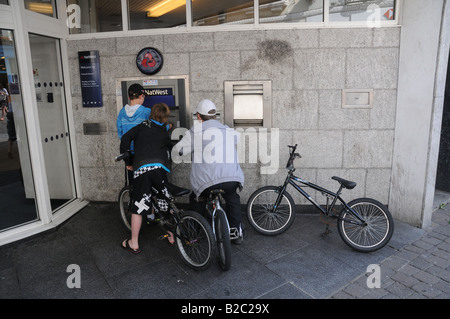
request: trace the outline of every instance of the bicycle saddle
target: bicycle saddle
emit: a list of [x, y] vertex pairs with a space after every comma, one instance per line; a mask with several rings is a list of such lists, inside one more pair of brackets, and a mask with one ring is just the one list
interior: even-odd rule
[[166, 182], [166, 186], [168, 189], [171, 195], [175, 197], [179, 197], [190, 193], [190, 190], [185, 188], [180, 187], [170, 183]]
[[224, 193], [224, 190], [220, 189], [211, 189], [207, 197], [207, 201], [213, 200], [212, 199], [220, 194]]
[[337, 181], [343, 185], [346, 189], [353, 189], [357, 184], [357, 183], [343, 179], [339, 177], [335, 176], [333, 176], [332, 179]]

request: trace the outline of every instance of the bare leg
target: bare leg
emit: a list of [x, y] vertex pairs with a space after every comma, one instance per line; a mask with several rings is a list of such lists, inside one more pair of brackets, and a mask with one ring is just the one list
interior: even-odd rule
[[142, 215], [134, 214], [132, 214], [131, 225], [131, 239], [129, 244], [131, 248], [136, 249], [140, 248], [139, 247], [139, 242], [138, 242], [140, 230], [142, 222]]
[[[138, 242], [140, 230], [142, 222], [142, 216], [137, 214], [132, 214], [131, 219], [131, 238], [128, 242], [129, 247], [135, 250], [139, 250], [139, 240]], [[126, 245], [125, 240], [121, 245], [125, 247]]]
[[174, 244], [175, 241], [173, 233], [169, 231], [167, 231], [169, 235], [167, 238], [170, 244]]

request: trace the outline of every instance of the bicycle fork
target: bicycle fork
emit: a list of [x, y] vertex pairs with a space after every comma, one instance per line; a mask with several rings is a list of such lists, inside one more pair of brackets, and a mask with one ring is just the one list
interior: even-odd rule
[[[216, 214], [218, 210], [219, 210], [224, 213], [225, 213], [220, 204], [220, 200], [216, 199], [213, 205], [214, 209], [212, 213], [212, 220], [213, 220], [212, 224], [212, 228], [214, 236], [217, 238], [216, 233], [215, 224], [217, 223], [213, 222], [216, 220], [217, 216]], [[233, 240], [239, 238], [239, 229], [235, 228], [236, 227], [231, 228], [229, 225], [228, 218], [225, 218], [227, 225], [227, 229], [229, 233], [230, 237], [230, 240]]]
[[273, 207], [272, 208], [272, 212], [275, 212], [279, 205], [282, 199], [284, 193], [286, 189], [292, 174], [290, 171], [283, 185], [278, 188], [278, 195]]

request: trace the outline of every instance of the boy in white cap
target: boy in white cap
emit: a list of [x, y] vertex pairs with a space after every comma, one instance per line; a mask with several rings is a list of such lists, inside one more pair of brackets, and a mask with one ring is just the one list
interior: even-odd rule
[[[200, 197], [206, 198], [210, 190], [215, 189], [220, 189], [224, 190], [223, 197], [226, 203], [226, 211], [230, 226], [237, 229], [238, 237], [232, 242], [240, 245], [243, 241], [243, 235], [241, 222], [242, 218], [240, 203], [240, 197], [237, 191], [238, 188], [242, 189], [244, 182], [244, 175], [238, 162], [237, 149], [237, 143], [239, 139], [239, 133], [216, 120], [216, 106], [211, 100], [202, 100], [198, 105], [195, 114], [199, 122], [192, 127], [174, 147], [179, 154], [192, 154], [192, 165], [190, 177], [191, 186], [196, 199]], [[205, 211], [205, 204], [199, 204], [196, 209], [200, 212]]]

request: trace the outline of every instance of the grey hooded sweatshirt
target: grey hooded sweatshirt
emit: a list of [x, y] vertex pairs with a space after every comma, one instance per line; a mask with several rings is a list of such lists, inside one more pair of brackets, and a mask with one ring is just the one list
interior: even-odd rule
[[175, 145], [175, 149], [180, 155], [187, 154], [191, 154], [192, 164], [190, 179], [192, 189], [197, 197], [208, 187], [221, 183], [228, 182], [239, 182], [242, 188], [244, 185], [244, 175], [238, 162], [237, 149], [240, 133], [216, 120], [209, 120], [197, 123], [186, 132], [180, 142]]

